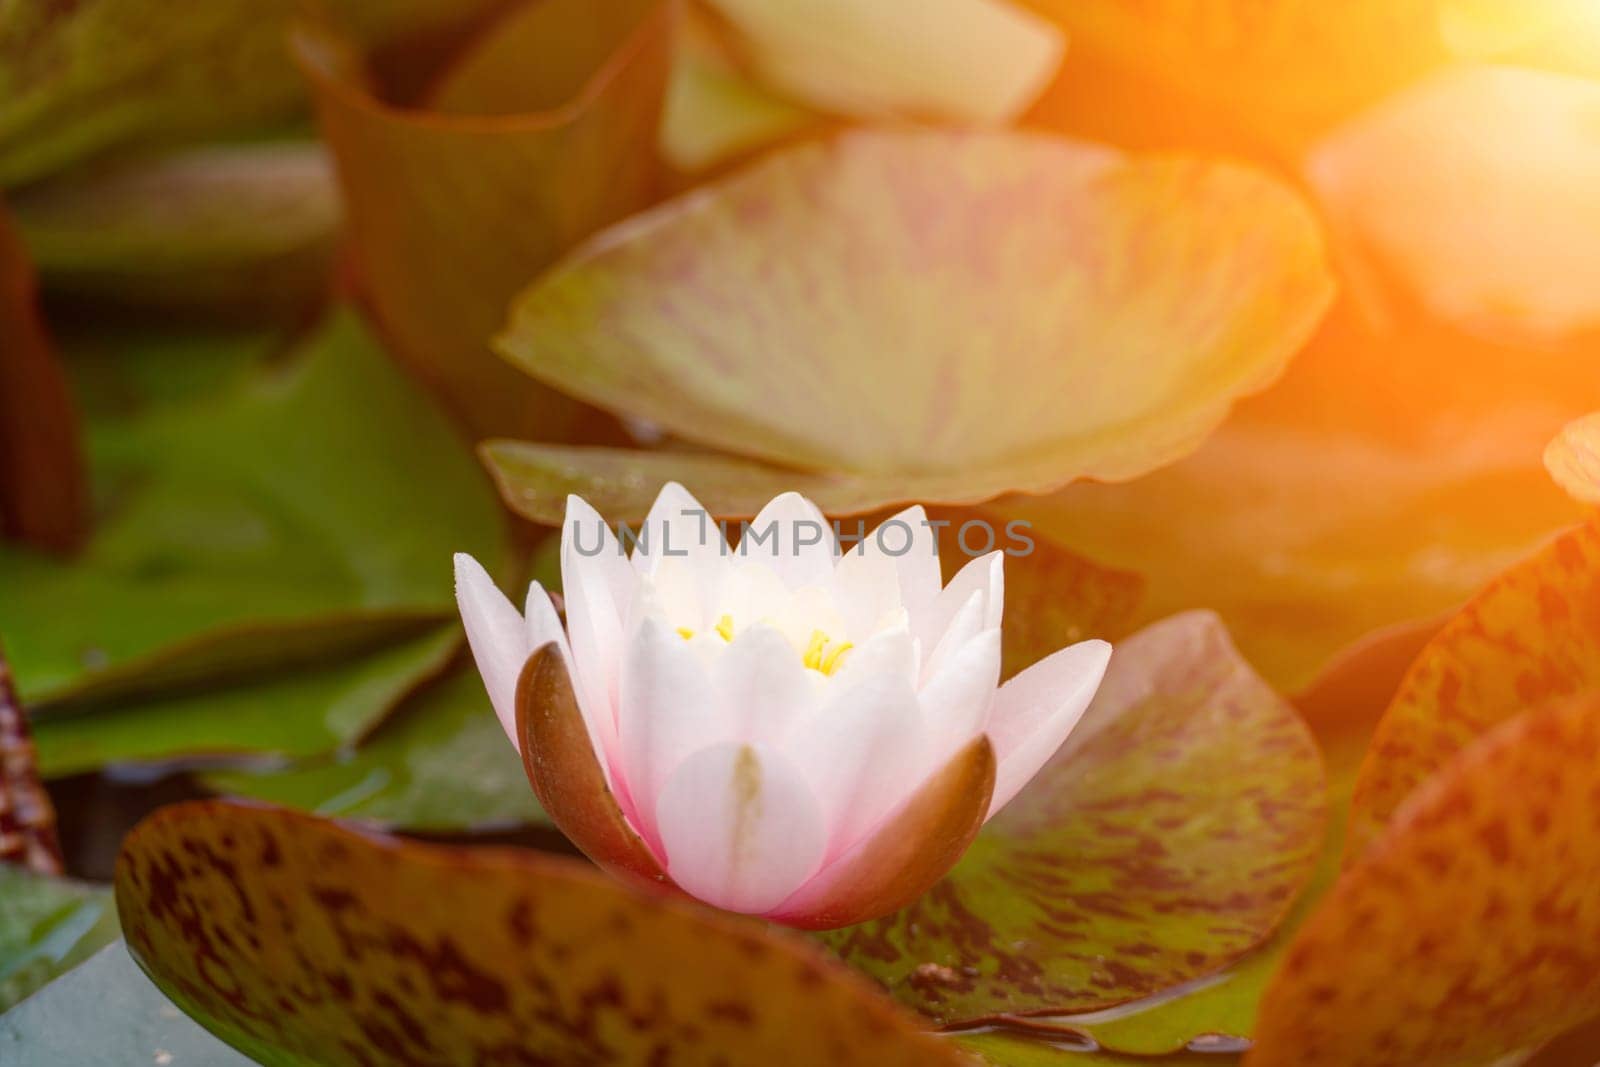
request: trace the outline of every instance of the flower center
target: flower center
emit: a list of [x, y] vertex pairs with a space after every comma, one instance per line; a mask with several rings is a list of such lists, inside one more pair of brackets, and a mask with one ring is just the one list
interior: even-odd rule
[[[817, 628], [812, 633], [802, 653], [802, 665], [826, 676], [832, 676], [838, 669], [847, 653], [853, 648], [853, 642], [836, 642], [823, 631]], [[734, 639], [734, 624], [731, 615], [723, 614], [713, 629], [726, 643]], [[696, 636], [694, 629], [679, 626], [676, 631], [686, 642]]]

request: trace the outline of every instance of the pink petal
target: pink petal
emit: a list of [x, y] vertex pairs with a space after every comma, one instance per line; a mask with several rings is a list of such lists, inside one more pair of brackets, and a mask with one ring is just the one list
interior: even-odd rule
[[777, 906], [803, 884], [819, 867], [827, 838], [823, 813], [801, 773], [782, 755], [765, 746], [722, 744], [697, 751], [680, 765], [660, 795], [656, 815], [671, 878], [683, 890], [711, 904], [732, 911], [759, 914]]
[[635, 577], [613, 534], [593, 508], [576, 496], [569, 496], [562, 536], [561, 565], [574, 684], [586, 719], [602, 743], [602, 762], [609, 766], [617, 762], [615, 709], [618, 693], [623, 618], [631, 603]]
[[1004, 604], [1003, 552], [997, 551], [972, 560], [963, 567], [940, 593], [926, 611], [919, 616], [913, 616], [912, 629], [926, 653], [935, 648], [974, 593], [981, 593], [981, 620], [974, 632], [1000, 626]]
[[986, 729], [996, 694], [1001, 666], [1001, 630], [991, 628], [973, 636], [951, 654], [944, 657], [936, 673], [919, 691], [918, 697], [927, 726], [929, 766], [940, 765]]
[[1000, 688], [993, 705], [988, 730], [997, 758], [996, 784], [989, 812], [991, 818], [1025, 786], [1055, 753], [1085, 713], [1105, 673], [1112, 649], [1105, 641], [1090, 640], [1060, 650], [1017, 675]]

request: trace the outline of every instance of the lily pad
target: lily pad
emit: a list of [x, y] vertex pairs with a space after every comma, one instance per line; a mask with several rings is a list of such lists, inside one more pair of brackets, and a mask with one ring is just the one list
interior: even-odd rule
[[102, 299], [124, 306], [216, 310], [257, 315], [307, 307], [326, 290], [340, 210], [332, 168], [322, 150], [312, 143], [292, 141], [206, 147], [97, 167], [32, 186], [13, 197], [13, 212], [49, 292]]
[[448, 567], [449, 553], [471, 546], [497, 560], [504, 550], [501, 521], [493, 495], [442, 417], [392, 367], [352, 313], [337, 312], [287, 367], [269, 370], [237, 392], [153, 409], [126, 419], [109, 418], [89, 428], [100, 522], [84, 553], [70, 563], [16, 551], [0, 553], [0, 623], [23, 696], [47, 719], [68, 700], [80, 705], [234, 679], [284, 664], [322, 662], [411, 634], [454, 615]]
[[1591, 79], [1533, 70], [1485, 67], [1451, 70], [1414, 86], [1338, 130], [1312, 152], [1305, 169], [1330, 221], [1336, 244], [1357, 282], [1354, 291], [1377, 321], [1391, 321], [1408, 301], [1464, 331], [1535, 345], [1582, 340], [1600, 331], [1600, 298], [1582, 278], [1600, 234], [1600, 214], [1592, 195], [1594, 174], [1600, 169], [1600, 137], [1593, 118], [1600, 105], [1600, 84]]
[[477, 672], [462, 671], [421, 693], [400, 708], [357, 748], [335, 758], [266, 773], [233, 772], [206, 775], [203, 782], [216, 791], [314, 812], [416, 831], [478, 830], [546, 822], [545, 816], [528, 784], [521, 759], [491, 709]]
[[0, 1013], [5, 1011], [117, 938], [118, 928], [110, 890], [0, 865]]
[[0, 535], [17, 538], [47, 549], [68, 550], [79, 544], [87, 525], [88, 493], [84, 461], [78, 438], [78, 421], [64, 375], [35, 306], [35, 279], [28, 255], [12, 225], [4, 204], [0, 201]]
[[931, 0], [917, 5], [851, 0], [707, 0], [729, 29], [728, 38], [745, 66], [789, 97], [825, 111], [870, 120], [894, 116], [966, 124], [1002, 124], [1017, 118], [1050, 82], [1065, 50], [1064, 34], [1052, 23], [1006, 0]]
[[123, 698], [111, 705], [39, 718], [33, 725], [41, 775], [52, 778], [92, 771], [110, 765], [212, 765], [261, 757], [300, 758], [324, 755], [351, 744], [371, 730], [411, 692], [443, 670], [461, 644], [457, 628], [434, 626], [417, 636], [338, 662], [304, 665], [270, 675], [240, 678], [225, 688], [171, 692], [164, 695]]
[[249, 1067], [253, 1064], [183, 1015], [138, 969], [119, 940], [0, 1018], [0, 1048], [17, 1067], [126, 1067], [130, 1063], [195, 1067]]
[[1590, 355], [1542, 358], [1432, 337], [1371, 338], [1351, 316], [1338, 316], [1273, 389], [1248, 401], [1195, 454], [1170, 467], [1124, 485], [1079, 484], [1040, 499], [1010, 498], [985, 507], [995, 516], [1030, 520], [1039, 532], [1101, 564], [1138, 573], [1148, 582], [1140, 622], [1199, 607], [1219, 612], [1252, 665], [1283, 692], [1307, 685], [1334, 653], [1378, 629], [1451, 613], [1493, 577], [1538, 548], [1552, 532], [1581, 518], [1581, 512], [1551, 481], [1538, 458], [1561, 425], [1600, 406], [1600, 385]]
[[165, 809], [136, 828], [125, 843], [116, 878], [118, 902], [131, 953], [177, 1003], [229, 1043], [265, 1063], [341, 1066], [405, 1058], [434, 1064], [496, 1059], [573, 1064], [640, 1062], [669, 1054], [686, 1062], [956, 1065], [964, 1062], [953, 1048], [924, 1033], [853, 975], [827, 962], [812, 947], [754, 924], [676, 901], [638, 895], [577, 861], [503, 849], [450, 849], [364, 835], [308, 815], [204, 801]]
[[[110, 148], [209, 136], [280, 121], [303, 107], [303, 88], [282, 43], [286, 24], [298, 7], [294, 0], [214, 0], [178, 19], [153, 0], [76, 0], [66, 4], [8, 4], [0, 9], [0, 187], [24, 184]], [[460, 25], [496, 6], [501, 0], [331, 0], [321, 6], [351, 22], [366, 41], [383, 44]]]
[[1546, 467], [1558, 484], [1575, 499], [1589, 505], [1600, 504], [1600, 414], [1583, 417], [1566, 426], [1545, 452]]
[[380, 95], [358, 41], [306, 23], [293, 35], [293, 49], [312, 86], [325, 140], [334, 156], [344, 191], [356, 282], [403, 360], [441, 395], [475, 433], [529, 431], [558, 438], [575, 417], [572, 406], [506, 368], [487, 348], [511, 297], [566, 250], [597, 229], [632, 213], [653, 200], [658, 174], [654, 148], [669, 71], [670, 6], [660, 0], [628, 0], [596, 7], [590, 0], [551, 0], [515, 7], [459, 57], [419, 108], [398, 106]]
[[1600, 998], [1600, 910], [1593, 888], [1600, 880], [1600, 830], [1595, 826], [1594, 797], [1600, 794], [1600, 709], [1592, 695], [1514, 717], [1459, 753], [1404, 803], [1387, 828], [1346, 872], [1298, 935], [1263, 999], [1250, 1067], [1364, 1064], [1415, 1067], [1474, 1067], [1537, 1044], [1589, 1018]]
[[1600, 525], [1591, 523], [1566, 532], [1540, 552], [1499, 576], [1442, 628], [1417, 659], [1380, 724], [1357, 787], [1348, 856], [1359, 858], [1413, 791], [1483, 733], [1533, 707], [1572, 698], [1600, 686]]
[[1098, 697], [1065, 747], [1013, 803], [991, 822], [956, 869], [919, 902], [894, 917], [827, 935], [827, 943], [852, 964], [885, 984], [897, 998], [947, 1025], [966, 1025], [998, 1017], [1083, 1011], [1128, 1002], [1219, 971], [1272, 935], [1311, 875], [1324, 833], [1324, 778], [1315, 742], [1298, 715], [1239, 660], [1215, 616], [1195, 612], [1157, 625], [1119, 644]]
[[[1129, 158], [1110, 149], [1025, 134], [877, 129], [790, 148], [596, 237], [520, 296], [497, 347], [532, 375], [591, 403], [650, 422], [689, 440], [774, 463], [838, 473], [816, 501], [832, 511], [865, 511], [909, 498], [970, 503], [1011, 490], [1045, 491], [1079, 478], [1128, 479], [1187, 454], [1220, 422], [1234, 399], [1269, 385], [1312, 332], [1332, 294], [1317, 227], [1298, 197], [1266, 174], [1230, 164], [1178, 158]], [[606, 454], [555, 452], [569, 476]], [[696, 489], [714, 512], [733, 511], [704, 477]], [[762, 493], [792, 488], [790, 475], [773, 471]], [[754, 471], [738, 467], [736, 489], [747, 493]]]

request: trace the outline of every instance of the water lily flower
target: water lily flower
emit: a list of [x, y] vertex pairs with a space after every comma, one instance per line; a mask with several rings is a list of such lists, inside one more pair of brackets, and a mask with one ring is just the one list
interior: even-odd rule
[[458, 600], [471, 647], [496, 712], [520, 751], [534, 787], [551, 818], [591, 858], [613, 872], [671, 886], [718, 907], [804, 928], [832, 928], [890, 914], [922, 895], [957, 861], [979, 830], [1050, 759], [1085, 711], [1109, 662], [1110, 646], [1092, 640], [1055, 652], [1000, 687], [1003, 552], [973, 559], [942, 589], [935, 531], [920, 507], [909, 508], [846, 548], [814, 504], [793, 492], [770, 501], [733, 546], [686, 489], [669, 483], [657, 498], [630, 554], [589, 504], [570, 496], [560, 550], [568, 629], [564, 633], [549, 596], [535, 583], [521, 614], [470, 556], [456, 557]]

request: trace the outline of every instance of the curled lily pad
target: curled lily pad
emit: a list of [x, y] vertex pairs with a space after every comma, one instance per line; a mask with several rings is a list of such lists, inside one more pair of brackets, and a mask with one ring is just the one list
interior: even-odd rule
[[1583, 417], [1567, 425], [1547, 449], [1545, 455], [1546, 467], [1558, 484], [1575, 499], [1586, 504], [1600, 504], [1600, 414]]
[[573, 416], [568, 405], [508, 369], [487, 348], [514, 294], [578, 240], [650, 202], [657, 178], [654, 145], [669, 69], [670, 6], [660, 0], [628, 0], [597, 7], [588, 0], [551, 0], [518, 7], [502, 18], [454, 63], [420, 108], [401, 107], [380, 96], [357, 40], [308, 23], [296, 31], [293, 48], [313, 87], [323, 134], [336, 160], [349, 214], [351, 252], [360, 288], [401, 358], [441, 394], [474, 431], [530, 431], [557, 437]]
[[325, 290], [340, 212], [332, 169], [320, 147], [307, 143], [287, 142], [205, 147], [93, 168], [29, 187], [13, 197], [14, 214], [48, 291], [103, 298], [127, 305], [262, 311], [304, 307]]
[[1404, 803], [1390, 824], [1345, 874], [1299, 933], [1263, 998], [1255, 1047], [1245, 1062], [1253, 1067], [1363, 1064], [1414, 1067], [1466, 1067], [1485, 1064], [1546, 1040], [1592, 1016], [1600, 995], [1600, 912], [1593, 889], [1600, 880], [1600, 829], [1596, 828], [1594, 798], [1600, 791], [1600, 708], [1591, 696], [1517, 716], [1462, 751]]
[[961, 863], [920, 901], [895, 916], [828, 935], [827, 941], [842, 957], [885, 984], [897, 998], [946, 1024], [969, 1024], [1000, 1016], [1084, 1011], [1134, 1000], [1220, 970], [1270, 936], [1310, 877], [1324, 829], [1323, 774], [1315, 743], [1299, 717], [1238, 659], [1216, 617], [1196, 612], [1161, 623], [1118, 645], [1109, 672], [1083, 723], [1044, 771], [985, 829]]
[[1417, 85], [1351, 122], [1314, 149], [1306, 171], [1331, 223], [1336, 241], [1358, 282], [1356, 293], [1380, 322], [1393, 319], [1400, 301], [1411, 301], [1461, 329], [1524, 343], [1548, 344], [1600, 332], [1600, 299], [1584, 280], [1593, 247], [1600, 241], [1600, 213], [1592, 196], [1593, 176], [1600, 167], [1600, 140], [1593, 117], [1600, 105], [1600, 83], [1585, 78], [1531, 70], [1486, 67], [1451, 70]]
[[1600, 525], [1591, 523], [1566, 532], [1541, 551], [1495, 579], [1457, 615], [1449, 620], [1421, 653], [1384, 716], [1364, 766], [1355, 799], [1349, 857], [1359, 858], [1414, 790], [1481, 734], [1533, 707], [1574, 697], [1600, 685]]
[[972, 123], [1004, 123], [1017, 117], [1048, 84], [1065, 51], [1064, 36], [1054, 24], [1007, 0], [928, 0], [915, 6], [884, 0], [709, 0], [710, 7], [726, 21], [732, 46], [762, 80], [796, 99], [826, 111], [867, 119], [895, 116]]
[[118, 927], [109, 889], [0, 865], [0, 1013], [78, 964], [116, 938]]
[[[1042, 491], [1082, 477], [1128, 479], [1192, 451], [1239, 396], [1272, 382], [1320, 318], [1332, 291], [1315, 225], [1297, 198], [1264, 174], [1231, 165], [1173, 158], [1136, 159], [1099, 147], [1022, 134], [868, 130], [782, 151], [727, 179], [647, 213], [591, 241], [521, 296], [497, 347], [528, 373], [586, 400], [727, 451], [792, 466], [841, 472], [817, 499], [825, 509], [865, 510], [909, 498], [971, 503], [1013, 489]], [[715, 513], [730, 510], [705, 481], [696, 487]], [[564, 453], [569, 473], [601, 454]], [[788, 488], [788, 475], [774, 473], [766, 493]]]
[[546, 821], [528, 784], [519, 755], [511, 745], [487, 701], [481, 681], [470, 671], [457, 673], [404, 704], [354, 751], [320, 761], [262, 773], [235, 772], [206, 775], [205, 784], [218, 791], [332, 816], [357, 819], [417, 831], [453, 831], [513, 826]]
[[88, 493], [77, 418], [63, 372], [34, 305], [36, 280], [28, 256], [13, 228], [4, 204], [0, 201], [0, 534], [61, 551], [77, 546], [87, 525]]
[[320, 662], [404, 636], [452, 615], [448, 554], [472, 543], [496, 559], [503, 551], [501, 520], [492, 494], [444, 419], [395, 370], [352, 313], [335, 313], [288, 367], [270, 370], [223, 397], [198, 397], [90, 426], [99, 523], [82, 556], [68, 563], [21, 552], [0, 552], [0, 623], [23, 696], [46, 717], [69, 698], [78, 705], [226, 680], [287, 662]]
[[131, 952], [177, 1004], [230, 1043], [264, 1062], [348, 1065], [400, 1058], [439, 1063], [515, 1060], [586, 1064], [641, 1062], [669, 1054], [688, 1062], [955, 1065], [963, 1060], [852, 976], [799, 943], [755, 925], [674, 901], [638, 895], [575, 861], [508, 850], [439, 848], [364, 835], [305, 815], [212, 802], [169, 807], [141, 824], [127, 840], [118, 866], [117, 899]]

